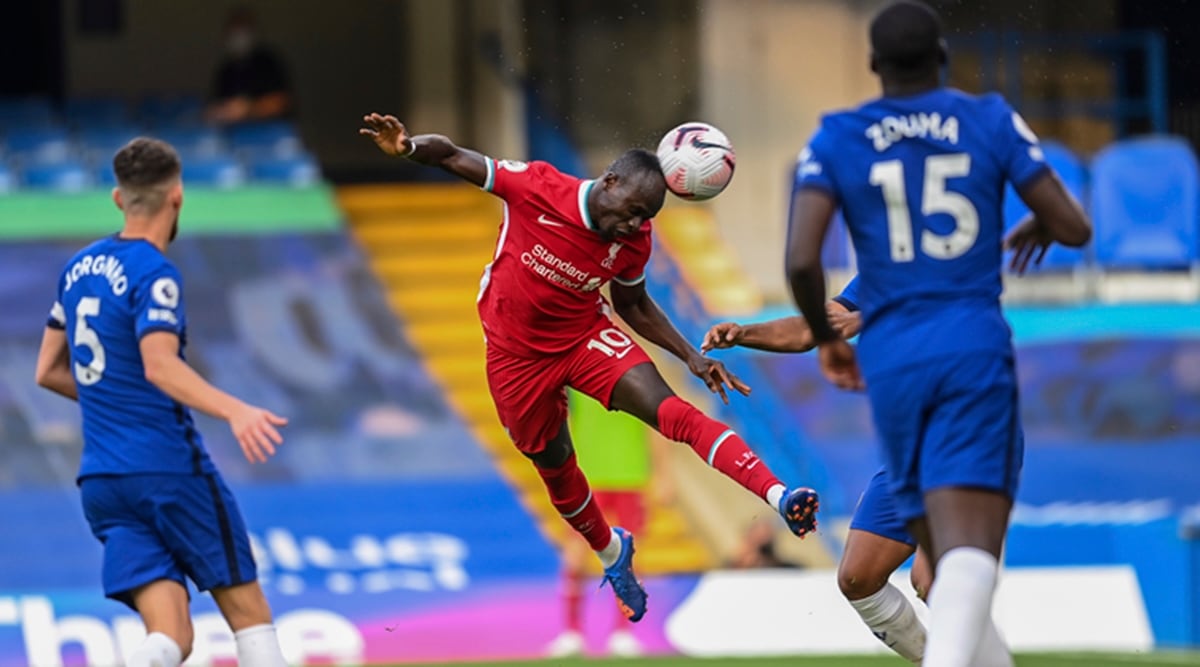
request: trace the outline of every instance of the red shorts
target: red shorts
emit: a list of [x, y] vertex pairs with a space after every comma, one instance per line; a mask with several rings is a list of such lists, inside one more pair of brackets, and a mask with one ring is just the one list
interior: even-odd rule
[[643, 491], [637, 490], [593, 490], [593, 498], [597, 503], [610, 524], [622, 527], [635, 534], [642, 532], [646, 522], [646, 512]]
[[610, 407], [612, 393], [619, 379], [632, 367], [651, 361], [643, 349], [608, 318], [603, 318], [577, 346], [564, 352], [531, 359], [513, 355], [497, 349], [490, 344], [487, 348], [487, 374], [489, 387], [500, 421], [519, 450], [527, 455], [541, 452], [549, 440], [557, 435], [567, 420], [567, 396], [565, 390], [568, 386], [597, 400], [606, 407]]

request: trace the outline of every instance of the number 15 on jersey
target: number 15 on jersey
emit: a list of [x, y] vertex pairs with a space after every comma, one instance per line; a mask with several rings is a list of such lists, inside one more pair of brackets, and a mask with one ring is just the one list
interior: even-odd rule
[[[921, 251], [933, 259], [950, 260], [961, 256], [971, 249], [978, 238], [980, 229], [979, 214], [967, 196], [946, 189], [948, 179], [969, 176], [971, 164], [970, 155], [965, 153], [928, 156], [925, 160], [921, 207], [922, 215], [947, 214], [954, 218], [955, 228], [948, 234], [942, 235], [925, 228], [921, 234]], [[881, 188], [886, 207], [891, 259], [898, 263], [914, 261], [915, 257], [914, 231], [905, 186], [904, 162], [897, 159], [878, 162], [871, 166], [869, 178], [871, 184]]]

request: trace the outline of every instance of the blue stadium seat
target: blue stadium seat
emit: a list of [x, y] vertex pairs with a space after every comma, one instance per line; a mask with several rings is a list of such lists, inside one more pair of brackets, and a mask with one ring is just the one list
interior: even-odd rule
[[203, 159], [215, 157], [224, 153], [224, 142], [218, 130], [207, 125], [165, 127], [152, 132], [151, 136], [170, 143], [180, 154], [183, 159]]
[[185, 184], [227, 189], [241, 186], [246, 180], [245, 170], [240, 163], [231, 157], [218, 155], [209, 157], [188, 159], [183, 160], [182, 174]]
[[16, 175], [4, 164], [0, 163], [0, 195], [7, 194], [13, 191], [17, 188]]
[[57, 126], [45, 126], [41, 127], [28, 127], [8, 133], [5, 138], [6, 151], [9, 155], [22, 162], [51, 162], [65, 160], [70, 156], [72, 148], [69, 134], [64, 128]]
[[64, 115], [68, 123], [77, 128], [101, 128], [127, 125], [131, 121], [128, 107], [125, 101], [119, 98], [98, 96], [74, 98], [67, 100], [64, 105]]
[[88, 159], [108, 163], [111, 159], [113, 154], [132, 139], [146, 134], [142, 129], [136, 126], [127, 124], [122, 124], [105, 127], [92, 127], [81, 129], [77, 134], [77, 140]]
[[106, 188], [110, 189], [116, 186], [116, 179], [112, 167], [111, 161], [102, 161], [95, 164], [92, 171], [94, 185], [101, 188]]
[[80, 161], [66, 160], [56, 162], [32, 164], [24, 169], [24, 181], [26, 186], [31, 189], [68, 193], [78, 192], [89, 188], [92, 184], [91, 175]]
[[[1066, 188], [1082, 205], [1087, 202], [1086, 195], [1088, 177], [1087, 168], [1083, 160], [1066, 146], [1053, 141], [1044, 141], [1041, 145], [1047, 163], [1058, 173]], [[1034, 270], [1067, 270], [1079, 267], [1087, 263], [1092, 255], [1093, 248], [1090, 244], [1082, 249], [1075, 249], [1055, 244], [1048, 252], [1041, 265]], [[1030, 212], [1011, 185], [1007, 185], [1005, 194], [1004, 217], [1006, 231], [1026, 217]]]
[[319, 166], [314, 158], [307, 154], [290, 157], [271, 157], [254, 160], [250, 162], [250, 176], [254, 181], [287, 185], [294, 187], [305, 187], [319, 182], [321, 178]]
[[1151, 137], [1115, 143], [1099, 153], [1092, 162], [1091, 210], [1094, 226], [1094, 239], [1097, 261], [1105, 268], [1128, 269], [1179, 269], [1188, 267], [1198, 259], [1198, 220], [1200, 213], [1200, 172], [1195, 155], [1186, 141], [1172, 137]]
[[203, 119], [204, 101], [199, 96], [191, 95], [159, 95], [145, 98], [139, 103], [137, 114], [143, 122], [158, 127], [164, 127], [176, 125], [192, 125], [201, 123]]
[[280, 157], [295, 156], [302, 152], [302, 143], [293, 125], [287, 122], [256, 122], [232, 125], [227, 132], [232, 148], [236, 151], [252, 156], [261, 155], [270, 155]]

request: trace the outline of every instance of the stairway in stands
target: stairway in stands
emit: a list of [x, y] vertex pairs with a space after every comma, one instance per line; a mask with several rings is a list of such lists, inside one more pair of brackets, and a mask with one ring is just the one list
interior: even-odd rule
[[[538, 519], [544, 533], [559, 544], [570, 531], [547, 500], [541, 481], [528, 461], [515, 450], [498, 421], [486, 385], [483, 342], [474, 304], [482, 269], [491, 258], [501, 216], [500, 202], [471, 186], [457, 184], [342, 186], [337, 197], [349, 224], [413, 344], [427, 364], [429, 372], [443, 388], [450, 404], [454, 406], [518, 493], [524, 506]], [[650, 523], [638, 542], [638, 568], [643, 574], [700, 571], [713, 565], [712, 553], [692, 533], [686, 518], [675, 507], [650, 507]]]

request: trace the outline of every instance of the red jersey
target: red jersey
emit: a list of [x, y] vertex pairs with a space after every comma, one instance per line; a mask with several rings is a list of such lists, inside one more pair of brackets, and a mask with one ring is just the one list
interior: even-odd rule
[[487, 177], [483, 188], [504, 200], [504, 215], [493, 260], [484, 270], [477, 306], [489, 345], [511, 354], [534, 357], [567, 351], [591, 334], [598, 319], [605, 317], [608, 304], [598, 290], [611, 280], [634, 286], [643, 280], [652, 245], [650, 220], [645, 222], [636, 234], [617, 240], [606, 240], [597, 232], [587, 210], [587, 197], [595, 182], [565, 175], [546, 162], [495, 161], [487, 157]]

